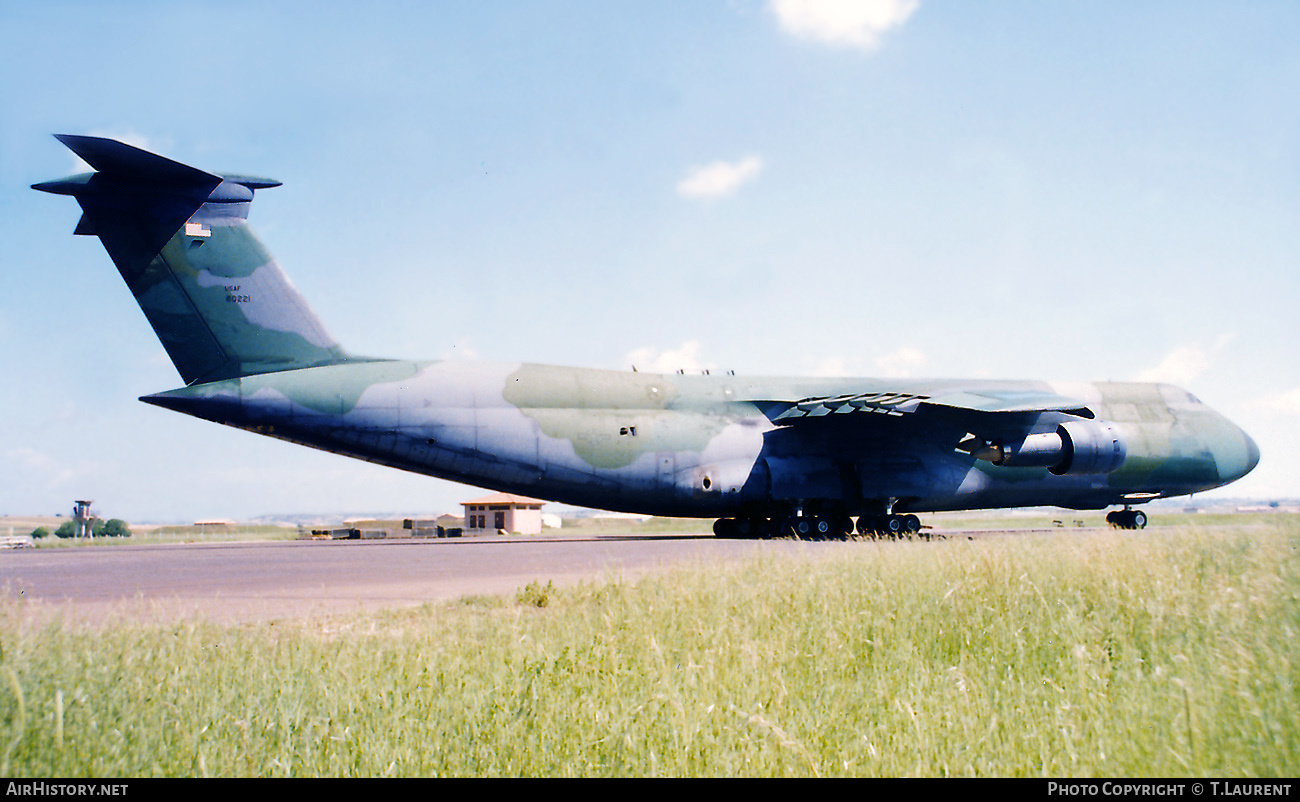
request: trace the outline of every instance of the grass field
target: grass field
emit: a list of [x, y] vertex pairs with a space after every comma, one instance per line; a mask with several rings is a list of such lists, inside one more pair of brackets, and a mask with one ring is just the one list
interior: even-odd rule
[[508, 599], [481, 598], [405, 611], [234, 627], [186, 624], [163, 628], [121, 625], [104, 630], [28, 626], [16, 603], [0, 609], [0, 773], [9, 776], [382, 776], [869, 776], [873, 775], [1296, 776], [1300, 763], [1300, 521], [1281, 515], [1245, 519], [1247, 525], [1150, 529], [1141, 533], [1065, 531], [931, 542], [824, 543], [807, 559], [777, 559], [774, 552], [738, 566], [703, 565], [630, 583], [617, 580], [558, 590], [542, 578]]

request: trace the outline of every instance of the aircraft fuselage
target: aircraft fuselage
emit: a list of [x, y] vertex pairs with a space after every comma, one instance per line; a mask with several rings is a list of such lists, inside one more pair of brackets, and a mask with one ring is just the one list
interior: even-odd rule
[[[263, 374], [203, 384], [146, 397], [147, 402], [270, 436], [406, 470], [567, 503], [637, 513], [696, 517], [782, 514], [804, 508], [856, 515], [890, 503], [895, 511], [927, 511], [1049, 504], [1084, 509], [1202, 491], [1234, 480], [1251, 469], [1259, 457], [1253, 441], [1229, 421], [1175, 386], [1132, 383], [1047, 384], [1042, 382], [777, 378], [620, 372], [513, 363], [376, 361]], [[957, 393], [1068, 393], [1116, 431], [1126, 447], [1122, 465], [1105, 472], [1058, 475], [1044, 466], [997, 465], [956, 448], [966, 434], [997, 429], [1006, 415], [922, 405], [907, 414], [831, 413], [787, 427], [774, 420], [770, 399], [823, 398], [875, 390], [926, 397]], [[1029, 411], [1025, 429], [1049, 432], [1072, 414], [1057, 411]]]

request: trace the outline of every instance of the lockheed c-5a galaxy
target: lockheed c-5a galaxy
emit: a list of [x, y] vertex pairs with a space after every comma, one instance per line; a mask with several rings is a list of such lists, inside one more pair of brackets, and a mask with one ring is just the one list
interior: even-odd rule
[[745, 378], [733, 375], [665, 375], [514, 363], [394, 360], [353, 355], [332, 338], [246, 224], [253, 195], [280, 182], [248, 176], [211, 174], [107, 138], [58, 136], [96, 171], [34, 185], [37, 190], [74, 197], [84, 210], [76, 234], [98, 235], [186, 384], [182, 388], [145, 396], [144, 402], [277, 438], [431, 476], [574, 505], [653, 515], [716, 518], [715, 533], [732, 537], [839, 537], [853, 533], [899, 533], [920, 528], [916, 512], [1047, 505], [1076, 509], [1122, 508], [1107, 517], [1116, 526], [1141, 528], [1147, 517], [1133, 506], [1152, 499], [1204, 491], [1236, 480], [1255, 468], [1260, 454], [1250, 436], [1184, 390], [1166, 384], [872, 379]]

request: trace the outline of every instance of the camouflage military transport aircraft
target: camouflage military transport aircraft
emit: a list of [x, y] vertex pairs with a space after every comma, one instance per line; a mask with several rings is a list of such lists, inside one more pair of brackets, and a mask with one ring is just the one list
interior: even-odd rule
[[1246, 475], [1259, 461], [1257, 445], [1242, 430], [1183, 390], [1165, 384], [870, 379], [745, 378], [733, 375], [664, 375], [512, 363], [392, 360], [352, 355], [332, 338], [246, 224], [254, 192], [280, 184], [266, 178], [208, 173], [113, 140], [83, 136], [57, 137], [97, 171], [34, 185], [36, 190], [75, 197], [84, 213], [74, 233], [99, 236], [185, 382], [185, 387], [142, 397], [142, 401], [219, 423], [413, 472], [580, 506], [655, 515], [716, 518], [715, 533], [729, 537], [843, 537], [853, 532], [899, 534], [920, 528], [915, 512], [1048, 505], [1077, 509], [1124, 508], [1107, 516], [1116, 527], [1141, 528], [1147, 520], [1136, 503], [1218, 487]]

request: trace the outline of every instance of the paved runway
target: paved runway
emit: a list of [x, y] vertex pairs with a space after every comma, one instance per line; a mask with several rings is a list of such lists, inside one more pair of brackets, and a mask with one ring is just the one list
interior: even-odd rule
[[167, 621], [194, 617], [229, 623], [417, 604], [479, 594], [509, 594], [535, 580], [567, 584], [585, 579], [628, 578], [675, 564], [743, 558], [766, 549], [823, 549], [836, 544], [721, 540], [709, 536], [685, 535], [656, 537], [558, 537], [445, 540], [293, 541], [205, 544], [139, 545], [17, 550], [0, 554], [0, 595], [20, 601], [38, 621], [54, 616], [91, 623], [123, 619]]

